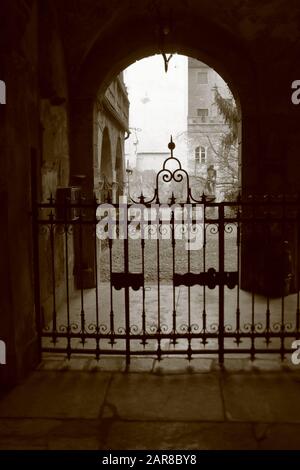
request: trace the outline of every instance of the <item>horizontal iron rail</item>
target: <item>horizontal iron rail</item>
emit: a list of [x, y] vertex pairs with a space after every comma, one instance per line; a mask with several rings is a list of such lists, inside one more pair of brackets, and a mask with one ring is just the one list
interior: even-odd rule
[[[188, 355], [190, 350], [186, 349], [171, 349], [163, 350], [158, 351], [161, 356], [178, 355]], [[109, 349], [98, 349], [99, 355], [107, 355], [124, 356], [125, 359], [126, 352], [127, 353], [125, 349], [118, 349], [113, 350]], [[192, 349], [192, 354], [203, 355], [218, 355], [219, 349]], [[154, 353], [157, 353], [157, 350], [152, 350], [131, 350], [129, 353], [130, 356], [153, 356]], [[282, 349], [280, 348], [269, 349], [257, 348], [255, 351], [255, 355], [260, 354], [282, 354]], [[224, 351], [224, 354], [249, 354], [252, 350], [249, 348], [237, 349], [231, 348]], [[76, 348], [70, 350], [73, 354], [95, 355], [95, 349], [91, 348], [87, 348], [83, 350]], [[43, 352], [48, 353], [66, 353], [66, 348], [54, 348], [48, 347], [43, 349]], [[284, 354], [291, 354], [294, 350], [287, 348], [286, 347], [283, 351]]]
[[[128, 338], [132, 341], [146, 339], [146, 340], [165, 339], [214, 339], [219, 337], [218, 331], [215, 332], [199, 333], [190, 332], [192, 333], [164, 333], [130, 334], [130, 336], [120, 333], [66, 333], [56, 332], [58, 333], [50, 332], [42, 333], [42, 337], [54, 338], [75, 338], [80, 339], [84, 336], [85, 339], [115, 339], [124, 340]], [[283, 336], [286, 338], [294, 338], [300, 335], [300, 331], [268, 332], [244, 332], [224, 332], [223, 334], [224, 338], [233, 338], [231, 339], [242, 338], [248, 339], [257, 338], [270, 339], [280, 338]]]

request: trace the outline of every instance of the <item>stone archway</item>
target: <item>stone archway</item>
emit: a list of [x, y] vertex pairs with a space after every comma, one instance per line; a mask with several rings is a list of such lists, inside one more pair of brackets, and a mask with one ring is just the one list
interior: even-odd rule
[[[117, 29], [111, 28], [105, 35], [97, 38], [85, 59], [78, 68], [72, 84], [71, 95], [73, 114], [71, 118], [71, 174], [82, 173], [87, 175], [85, 191], [92, 196], [94, 183], [93, 164], [93, 124], [94, 102], [105, 94], [107, 87], [118, 73], [137, 60], [160, 52], [160, 45], [155, 34], [149, 34], [151, 23], [144, 27], [142, 18], [137, 19], [134, 15], [119, 22]], [[178, 23], [178, 29], [176, 37], [171, 34], [165, 39], [164, 49], [169, 52], [175, 52], [201, 60], [214, 69], [223, 77], [228, 84], [233, 94], [239, 110], [243, 109], [243, 126], [241, 138], [243, 142], [243, 168], [245, 172], [241, 171], [241, 178], [245, 187], [251, 192], [253, 186], [256, 182], [255, 174], [256, 170], [256, 164], [250, 161], [252, 155], [256, 153], [257, 139], [253, 139], [253, 135], [257, 134], [256, 123], [256, 102], [251, 99], [251, 89], [256, 80], [252, 65], [251, 59], [232, 35], [215, 24], [208, 22], [200, 32], [196, 18], [191, 15], [182, 23]], [[84, 150], [85, 159], [81, 157]], [[224, 49], [226, 44], [226, 54]]]
[[[164, 49], [170, 52], [175, 52], [199, 59], [217, 71], [225, 80], [232, 91], [239, 110], [243, 110], [243, 127], [241, 139], [243, 143], [243, 170], [242, 178], [244, 189], [249, 188], [249, 193], [257, 182], [255, 176], [257, 168], [251, 157], [256, 152], [257, 138], [253, 139], [253, 134], [257, 135], [256, 111], [256, 101], [251, 98], [256, 81], [252, 60], [243, 49], [242, 45], [235, 40], [234, 36], [215, 24], [208, 21], [200, 31], [196, 18], [185, 16], [185, 22], [176, 24], [176, 37], [171, 34], [165, 39]], [[160, 52], [161, 48], [156, 36], [148, 33], [151, 25], [133, 15], [119, 23], [116, 31], [112, 28], [105, 35], [97, 38], [85, 59], [79, 68], [72, 84], [72, 100], [78, 116], [92, 112], [91, 104], [97, 95], [103, 95], [108, 85], [119, 72], [137, 60]], [[82, 146], [82, 139], [86, 140], [87, 132], [72, 132], [73, 147], [71, 167], [78, 165], [78, 151]], [[84, 162], [92, 161], [92, 149], [86, 149], [90, 155]], [[85, 115], [85, 124], [89, 121], [89, 115]], [[176, 5], [173, 12], [176, 18]]]

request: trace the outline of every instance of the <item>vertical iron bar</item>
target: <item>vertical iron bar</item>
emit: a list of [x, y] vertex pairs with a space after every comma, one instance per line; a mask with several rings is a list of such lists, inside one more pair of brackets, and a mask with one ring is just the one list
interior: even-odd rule
[[236, 341], [237, 345], [239, 345], [241, 341], [240, 336], [240, 205], [238, 205], [237, 220], [237, 274], [237, 298], [236, 319]]
[[80, 293], [81, 311], [80, 315], [81, 323], [81, 342], [84, 346], [85, 342], [85, 319], [84, 304], [83, 281], [83, 264], [82, 259], [83, 253], [83, 249], [82, 216], [82, 197], [80, 193], [79, 202], [79, 268], [80, 276], [79, 274], [80, 284]]
[[94, 240], [94, 258], [95, 280], [95, 291], [96, 313], [96, 360], [99, 360], [100, 356], [100, 339], [99, 332], [100, 334], [99, 317], [99, 296], [98, 287], [99, 289], [98, 282], [98, 259], [97, 261], [98, 253], [98, 242], [96, 233], [97, 225], [97, 219], [96, 215], [97, 211], [97, 200], [95, 195], [94, 197], [94, 234], [93, 232]]
[[[266, 325], [266, 342], [267, 346], [269, 345], [270, 341], [270, 318], [271, 314], [270, 309], [270, 294], [269, 290], [270, 286], [270, 280], [271, 282], [269, 271], [267, 271], [266, 274], [266, 280], [265, 280], [267, 288], [267, 292]], [[272, 222], [272, 218], [270, 212], [269, 204], [268, 200], [266, 200], [267, 208], [266, 216], [267, 226], [267, 250], [271, 250], [271, 241], [272, 243], [271, 236], [271, 229], [270, 227]], [[270, 258], [270, 254], [269, 254], [267, 259]]]
[[[202, 326], [203, 334], [202, 343], [204, 346], [207, 344], [206, 333], [206, 326], [207, 328], [206, 322], [207, 318], [206, 309], [206, 286], [204, 282], [203, 287], [203, 301], [202, 322]], [[204, 236], [203, 243], [203, 272], [205, 276], [206, 268], [206, 227], [206, 210], [205, 199], [203, 202], [203, 217], [204, 229], [203, 238]]]
[[[53, 312], [52, 313], [52, 334], [53, 332], [52, 340], [55, 345], [57, 339], [57, 323], [56, 300], [56, 287], [55, 264], [55, 243], [54, 236], [55, 224], [53, 212], [52, 208], [49, 215], [50, 227], [50, 241], [51, 263], [52, 285]], [[50, 204], [53, 208], [53, 199], [51, 194], [50, 200]]]
[[224, 362], [224, 232], [225, 228], [224, 221], [224, 204], [219, 202], [219, 280], [220, 278], [219, 287], [219, 334], [218, 338], [219, 352], [219, 363], [222, 365]]
[[[251, 360], [254, 361], [255, 357], [255, 264], [254, 260], [255, 258], [253, 255], [251, 258], [252, 262], [251, 262], [252, 284], [252, 291], [251, 295], [252, 299], [251, 312]], [[252, 205], [251, 203], [252, 209], [251, 213], [252, 215], [252, 221], [251, 225], [252, 235], [252, 239], [255, 239], [256, 236], [255, 231], [255, 206], [253, 198], [252, 201]], [[249, 243], [249, 234], [247, 230], [247, 234], [248, 238], [247, 243]]]
[[[126, 341], [126, 365], [130, 365], [130, 304], [129, 287], [126, 282], [125, 289], [125, 319]], [[129, 272], [129, 258], [128, 235], [128, 222], [126, 216], [126, 231], [124, 239], [124, 270], [126, 278]]]
[[141, 239], [141, 244], [142, 264], [142, 275], [144, 282], [143, 281], [142, 294], [142, 332], [143, 336], [142, 343], [144, 347], [147, 344], [146, 339], [146, 320], [145, 299], [145, 283], [144, 285], [145, 279], [145, 245], [144, 232], [142, 232]]
[[[188, 359], [190, 360], [192, 355], [191, 352], [191, 288], [192, 287], [188, 286]], [[189, 274], [191, 269], [190, 256], [190, 246], [191, 248], [190, 241], [190, 237], [192, 230], [193, 215], [189, 214], [187, 218], [188, 222], [187, 226], [188, 234], [188, 242], [187, 240], [188, 248], [187, 252], [188, 251], [187, 255], [188, 259], [188, 272]], [[191, 233], [189, 233], [189, 229], [190, 231]]]
[[284, 322], [285, 318], [285, 297], [284, 299], [285, 293], [285, 266], [285, 243], [286, 221], [286, 204], [285, 195], [283, 195], [282, 204], [282, 242], [281, 240], [282, 246], [281, 250], [282, 262], [282, 269], [283, 279], [281, 283], [282, 285], [281, 290], [282, 288], [281, 305], [281, 321], [280, 330], [281, 334], [280, 341], [280, 354], [281, 360], [284, 360], [284, 348], [285, 340], [284, 338], [285, 326]]
[[114, 336], [115, 333], [114, 328], [114, 321], [113, 300], [113, 292], [112, 279], [111, 277], [113, 268], [112, 265], [112, 247], [113, 241], [111, 237], [108, 238], [109, 253], [109, 257], [110, 277], [110, 335], [110, 339], [109, 343], [110, 343], [112, 347], [115, 343]]
[[34, 290], [35, 312], [35, 319], [38, 338], [38, 348], [39, 358], [41, 358], [42, 342], [41, 308], [40, 293], [40, 271], [39, 248], [39, 224], [38, 220], [39, 216], [39, 211], [37, 191], [37, 158], [35, 149], [31, 149], [31, 200], [32, 222], [32, 231], [33, 253], [33, 268]]
[[300, 213], [300, 193], [298, 193], [297, 199], [296, 222], [296, 251], [295, 262], [296, 284], [297, 295], [296, 318], [296, 339], [300, 338], [299, 337], [300, 323], [300, 284], [299, 279], [300, 275], [299, 254], [299, 235]]
[[175, 272], [176, 268], [175, 266], [176, 262], [175, 255], [175, 249], [176, 245], [175, 236], [175, 214], [173, 209], [171, 212], [171, 227], [172, 237], [171, 241], [172, 245], [172, 257], [173, 279], [172, 284], [173, 303], [172, 324], [172, 333], [174, 336], [172, 341], [174, 346], [175, 346], [176, 342], [176, 338], [175, 338], [177, 326], [176, 323], [176, 289], [174, 284]]
[[[142, 333], [143, 337], [141, 343], [144, 347], [147, 343], [146, 338], [147, 333], [146, 330], [146, 320], [145, 297], [145, 244], [146, 232], [148, 235], [148, 208], [144, 207], [141, 211], [141, 246], [142, 268], [142, 276], [143, 280], [142, 293]], [[141, 204], [145, 201], [142, 194], [140, 200]], [[144, 217], [146, 213], [146, 218]]]
[[68, 221], [68, 215], [71, 210], [71, 204], [69, 204], [67, 199], [65, 196], [64, 203], [64, 217], [65, 249], [65, 271], [66, 293], [67, 319], [67, 358], [70, 359], [71, 355], [71, 340], [70, 335], [71, 331], [70, 320], [70, 309], [69, 286], [69, 257], [68, 236], [68, 232], [69, 228]]
[[158, 319], [157, 332], [158, 336], [157, 355], [159, 361], [161, 358], [161, 340], [160, 336], [161, 332], [161, 328], [160, 307], [160, 303], [161, 305], [160, 296], [160, 257], [159, 232], [160, 234], [159, 228], [160, 224], [159, 209], [157, 205], [157, 242], [156, 246], [157, 256], [157, 288], [158, 310]]

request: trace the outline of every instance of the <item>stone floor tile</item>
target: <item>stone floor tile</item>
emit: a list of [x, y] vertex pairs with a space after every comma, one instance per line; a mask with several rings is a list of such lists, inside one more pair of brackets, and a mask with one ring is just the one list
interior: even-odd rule
[[156, 360], [154, 367], [154, 373], [161, 374], [182, 374], [207, 372], [211, 371], [212, 367], [213, 359], [201, 358], [196, 358], [190, 361], [188, 359], [175, 357], [167, 357], [160, 361]]
[[148, 420], [152, 419], [171, 420], [222, 420], [224, 416], [223, 411], [219, 381], [216, 376], [207, 374], [176, 375], [132, 374], [127, 376], [116, 374], [113, 378], [107, 396], [107, 403], [114, 407], [116, 416], [129, 419], [141, 419]]
[[50, 450], [98, 450], [100, 446], [98, 437], [83, 437], [77, 436], [79, 437], [71, 437], [73, 438], [65, 437], [54, 437], [50, 438], [47, 444], [47, 448]]
[[259, 449], [264, 450], [300, 450], [300, 424], [270, 424], [265, 426], [264, 432], [260, 432], [259, 425], [255, 425], [254, 428], [255, 434], [257, 434], [259, 445]]
[[36, 419], [0, 418], [0, 440], [6, 436], [7, 437], [15, 436], [16, 437], [33, 437], [37, 436], [46, 435], [54, 431], [60, 427], [63, 421], [54, 419]]
[[167, 423], [151, 422], [127, 422], [115, 421], [111, 427], [105, 445], [107, 449], [118, 449], [122, 450], [131, 449], [149, 450], [154, 449], [160, 449], [169, 450], [173, 449], [188, 450], [237, 450], [235, 449], [251, 450], [257, 448], [257, 443], [254, 437], [252, 428], [250, 424], [236, 423], [185, 423], [171, 422]]
[[276, 358], [272, 358], [274, 359], [257, 359], [252, 362], [252, 370], [256, 371], [255, 370], [263, 372], [272, 372], [276, 371], [278, 372], [282, 370], [282, 365], [281, 361]]
[[91, 359], [90, 362], [89, 366], [89, 370], [94, 371], [118, 372], [122, 372], [125, 371], [126, 367], [126, 361], [125, 357], [103, 357], [98, 361], [95, 359]]
[[282, 373], [271, 374], [261, 373], [235, 374], [224, 375], [222, 381], [226, 418], [233, 421], [256, 422], [300, 422], [300, 382], [291, 374]]
[[88, 372], [73, 371], [37, 371], [31, 375], [27, 381], [18, 386], [5, 397], [0, 403], [0, 417], [26, 417], [77, 418], [81, 417], [90, 418], [96, 418], [100, 411], [105, 395], [110, 378], [110, 374], [101, 373], [97, 374], [92, 374]]
[[128, 368], [128, 372], [151, 372], [153, 371], [155, 359], [151, 357], [132, 357]]
[[218, 362], [216, 361], [214, 362], [214, 366], [213, 368], [218, 371], [223, 370], [227, 372], [248, 372], [252, 370], [252, 364], [250, 360], [249, 359], [235, 358], [225, 358], [222, 368], [220, 366]]
[[14, 437], [10, 437], [12, 438], [4, 438], [0, 440], [0, 450], [46, 450], [47, 448], [47, 442], [43, 439], [17, 439]]

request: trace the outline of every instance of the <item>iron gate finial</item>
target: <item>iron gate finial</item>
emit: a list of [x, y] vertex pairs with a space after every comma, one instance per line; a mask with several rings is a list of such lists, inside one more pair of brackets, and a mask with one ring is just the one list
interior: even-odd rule
[[173, 143], [172, 135], [171, 135], [169, 144], [168, 145], [169, 150], [170, 148], [171, 154], [171, 158], [173, 158], [173, 152], [176, 146], [174, 142]]

